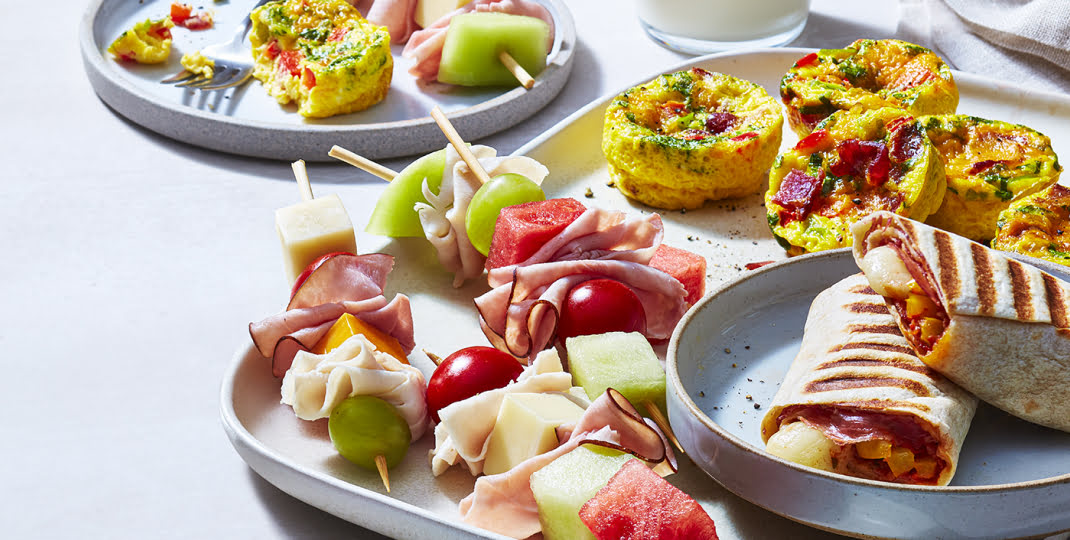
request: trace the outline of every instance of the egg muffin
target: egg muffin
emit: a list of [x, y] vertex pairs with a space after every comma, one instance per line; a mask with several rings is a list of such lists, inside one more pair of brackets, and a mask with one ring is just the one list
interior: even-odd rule
[[939, 115], [919, 118], [919, 122], [943, 159], [947, 178], [947, 188], [942, 205], [926, 222], [931, 225], [979, 242], [988, 242], [995, 234], [998, 215], [1015, 200], [1043, 189], [1057, 182], [1061, 169], [1048, 137], [1025, 126], [961, 115]]
[[1060, 264], [1070, 266], [1070, 189], [1056, 183], [1044, 190], [1014, 201], [1007, 209], [1000, 213], [997, 223], [998, 229], [992, 242], [993, 249], [1019, 253], [1043, 259]]
[[650, 206], [666, 209], [699, 208], [705, 201], [749, 195], [761, 191], [765, 173], [775, 156], [781, 142], [783, 121], [779, 105], [759, 85], [727, 75], [694, 68], [690, 70], [663, 75], [647, 83], [627, 90], [610, 103], [605, 113], [602, 144], [610, 175], [618, 189], [627, 196]]
[[113, 42], [107, 50], [118, 60], [131, 61], [143, 64], [155, 64], [165, 62], [169, 57], [172, 46], [172, 35], [170, 29], [175, 26], [169, 16], [159, 20], [148, 19], [134, 25], [132, 29], [126, 31]]
[[253, 22], [250, 38], [255, 65], [253, 76], [262, 81], [270, 94], [281, 104], [296, 102], [299, 114], [306, 117], [320, 118], [363, 110], [384, 99], [391, 81], [393, 64], [388, 30], [365, 20], [356, 9], [344, 0], [287, 0], [270, 2], [252, 11], [250, 15]]
[[874, 211], [884, 210], [922, 221], [940, 206], [946, 183], [943, 165], [935, 148], [925, 136], [918, 121], [900, 108], [865, 109], [860, 107], [846, 111], [837, 111], [816, 126], [815, 130], [792, 149], [777, 157], [769, 176], [769, 188], [765, 196], [767, 219], [775, 237], [791, 255], [851, 246], [850, 226]]
[[954, 113], [958, 103], [959, 95], [950, 69], [937, 55], [923, 47], [895, 39], [880, 40], [860, 39], [843, 49], [825, 49], [807, 55], [798, 60], [780, 82], [780, 96], [787, 107], [790, 126], [802, 137], [810, 133], [816, 124], [836, 111], [859, 106], [871, 109], [891, 106], [904, 109], [916, 116]]

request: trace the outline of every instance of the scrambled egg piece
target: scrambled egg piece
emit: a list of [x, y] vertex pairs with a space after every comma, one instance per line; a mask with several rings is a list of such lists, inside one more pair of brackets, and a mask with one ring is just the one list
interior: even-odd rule
[[377, 26], [363, 19], [357, 10], [344, 0], [275, 0], [254, 10], [250, 15], [253, 25], [250, 37], [255, 65], [253, 76], [261, 80], [268, 91], [281, 104], [297, 102], [299, 115], [318, 118], [364, 110], [385, 98], [392, 76], [393, 61], [390, 50], [390, 37], [385, 27]]
[[170, 54], [172, 43], [172, 36], [170, 30], [174, 25], [169, 17], [154, 21], [150, 19], [135, 24], [133, 28], [126, 31], [110, 45], [107, 51], [115, 56], [117, 60], [133, 61], [144, 64], [155, 64], [165, 62]]
[[1013, 201], [1043, 189], [1057, 182], [1061, 169], [1048, 137], [1025, 126], [961, 115], [941, 115], [920, 118], [919, 122], [943, 158], [947, 175], [947, 187], [942, 206], [927, 220], [928, 224], [980, 242], [987, 242], [995, 235], [999, 216]]
[[997, 224], [998, 230], [992, 243], [994, 249], [1015, 252], [1070, 266], [1070, 189], [1061, 185], [1055, 184], [1044, 190], [1011, 203], [1007, 209], [1000, 213]]
[[209, 79], [213, 77], [215, 64], [214, 61], [207, 58], [199, 51], [196, 52], [184, 54], [180, 61], [183, 68], [192, 73], [198, 74]]
[[891, 107], [869, 110], [860, 107], [847, 111], [838, 111], [819, 124], [811, 134], [803, 139], [791, 150], [777, 157], [769, 176], [769, 188], [765, 196], [767, 219], [775, 237], [790, 255], [851, 246], [850, 226], [874, 211], [885, 210], [921, 221], [939, 208], [947, 185], [944, 168], [936, 149], [924, 134], [919, 122], [903, 110]]
[[902, 108], [916, 116], [954, 113], [960, 98], [950, 68], [936, 55], [924, 47], [895, 39], [880, 40], [860, 39], [843, 49], [825, 49], [809, 54], [798, 60], [781, 81], [780, 95], [789, 112], [789, 124], [801, 137], [810, 133], [816, 124], [837, 110], [846, 110], [856, 106], [872, 109], [884, 107]]
[[664, 209], [699, 208], [705, 201], [749, 195], [760, 191], [764, 178], [781, 142], [783, 119], [778, 104], [759, 85], [730, 76], [696, 69], [668, 74], [626, 91], [611, 102], [605, 113], [602, 146], [614, 184], [625, 195], [648, 205]]

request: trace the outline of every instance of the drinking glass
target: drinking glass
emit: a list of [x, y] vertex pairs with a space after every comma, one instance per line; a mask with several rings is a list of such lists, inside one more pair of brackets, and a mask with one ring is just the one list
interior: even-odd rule
[[668, 48], [691, 54], [700, 54], [746, 48], [779, 46], [789, 42], [799, 35], [806, 24], [810, 4], [810, 0], [636, 0], [639, 19], [644, 29], [651, 38]]

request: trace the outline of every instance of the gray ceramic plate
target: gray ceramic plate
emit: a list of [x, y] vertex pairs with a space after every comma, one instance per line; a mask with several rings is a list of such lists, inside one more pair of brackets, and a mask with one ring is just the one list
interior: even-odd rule
[[[1070, 434], [1029, 424], [982, 403], [963, 446], [958, 471], [950, 487], [910, 487], [853, 478], [803, 467], [765, 453], [759, 432], [761, 420], [800, 345], [803, 325], [811, 302], [818, 293], [844, 277], [859, 272], [847, 248], [796, 258], [761, 268], [714, 291], [693, 307], [673, 334], [668, 351], [669, 411], [672, 426], [693, 461], [730, 491], [773, 512], [822, 529], [860, 537], [901, 538], [1005, 538], [1044, 535], [1070, 529]], [[1044, 268], [1067, 279], [1065, 271], [1045, 264]]]
[[386, 100], [364, 111], [325, 119], [303, 119], [294, 106], [279, 106], [255, 80], [235, 90], [203, 92], [162, 85], [159, 81], [182, 70], [178, 62], [183, 53], [198, 50], [211, 43], [225, 41], [248, 14], [253, 0], [206, 4], [216, 15], [213, 29], [195, 32], [175, 27], [172, 57], [164, 64], [149, 66], [115, 62], [105, 48], [135, 22], [168, 14], [171, 1], [151, 0], [136, 2], [117, 0], [92, 0], [80, 27], [80, 45], [84, 65], [93, 88], [104, 102], [130, 120], [167, 137], [213, 150], [270, 159], [328, 161], [327, 152], [335, 143], [374, 160], [423, 153], [442, 148], [444, 138], [428, 113], [436, 104], [444, 110], [464, 138], [472, 141], [515, 125], [545, 106], [563, 88], [571, 69], [576, 42], [575, 25], [562, 0], [537, 0], [551, 10], [556, 26], [555, 42], [547, 60], [547, 68], [537, 76], [534, 88], [463, 88], [440, 84], [419, 84], [406, 72], [412, 61], [400, 57], [401, 45], [393, 48], [395, 62], [393, 80]]

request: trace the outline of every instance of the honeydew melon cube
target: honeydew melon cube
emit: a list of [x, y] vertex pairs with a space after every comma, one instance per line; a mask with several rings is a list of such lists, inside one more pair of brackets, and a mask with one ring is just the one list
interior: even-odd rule
[[562, 424], [577, 421], [585, 410], [562, 395], [534, 393], [512, 393], [505, 396], [489, 441], [483, 472], [488, 475], [506, 472], [525, 460], [553, 449], [558, 445], [556, 428]]
[[348, 214], [339, 197], [333, 194], [298, 203], [276, 210], [276, 228], [282, 248], [285, 270], [288, 283], [292, 284], [306, 267], [320, 256], [333, 252], [357, 252], [355, 234]]
[[665, 408], [666, 380], [664, 371], [655, 353], [646, 338], [640, 333], [609, 332], [609, 333], [571, 337], [566, 340], [566, 347], [570, 372], [575, 383], [583, 387], [591, 400], [596, 399], [610, 387], [618, 391], [642, 412], [646, 412], [643, 402], [652, 402], [664, 412]]
[[440, 82], [464, 86], [514, 86], [519, 84], [513, 74], [500, 62], [499, 53], [505, 50], [530, 74], [534, 77], [545, 68], [549, 41], [549, 26], [542, 20], [532, 17], [499, 13], [469, 13], [456, 16], [451, 20], [443, 48], [438, 77]]
[[431, 192], [437, 194], [440, 189], [445, 167], [446, 153], [444, 149], [429, 154], [418, 159], [402, 170], [385, 188], [377, 201], [365, 230], [371, 234], [390, 237], [424, 237], [424, 232], [414, 207], [417, 202], [427, 203], [422, 188], [425, 178]]
[[633, 459], [631, 455], [615, 450], [595, 445], [582, 445], [558, 458], [532, 475], [530, 485], [538, 506], [539, 516], [545, 540], [595, 540], [595, 537], [579, 517], [579, 512], [583, 505], [598, 493], [628, 460]]

